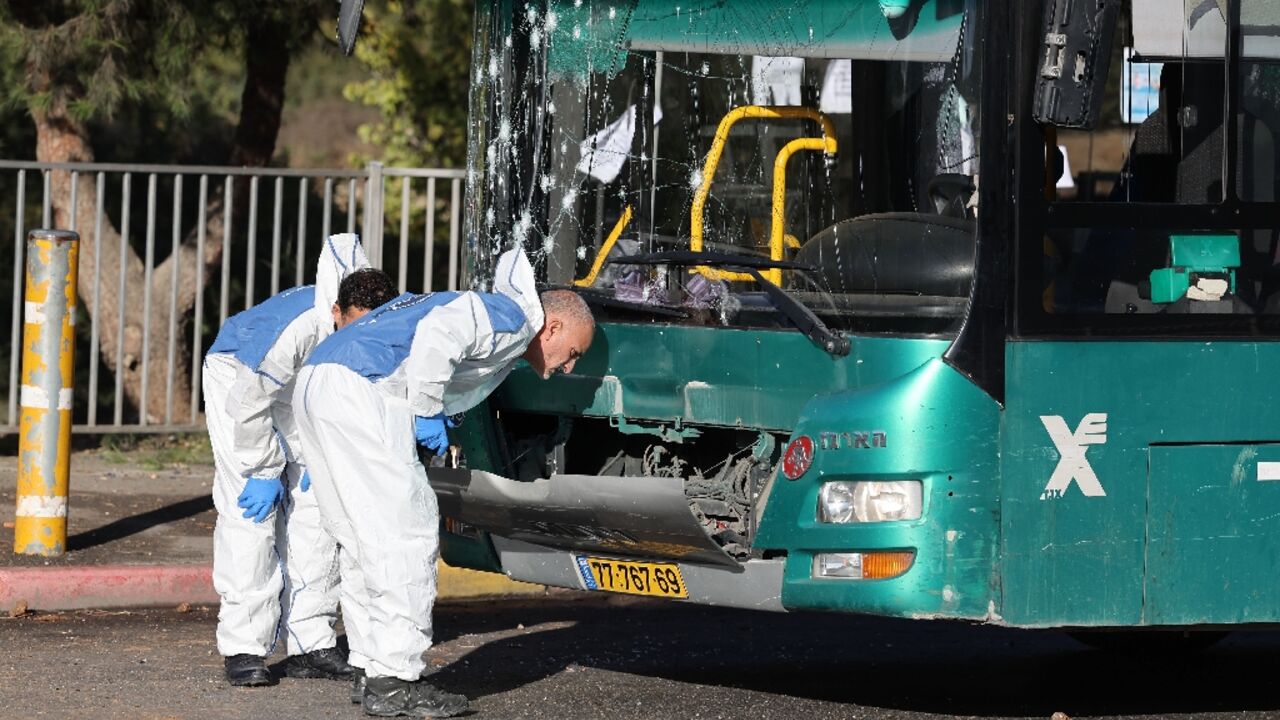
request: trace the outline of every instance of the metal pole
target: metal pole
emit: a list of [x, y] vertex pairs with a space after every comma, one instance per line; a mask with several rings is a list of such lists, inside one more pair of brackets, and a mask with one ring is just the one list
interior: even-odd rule
[[461, 182], [456, 179], [451, 182], [450, 215], [450, 238], [448, 272], [448, 290], [453, 291], [458, 289], [459, 233], [459, 228], [461, 209]]
[[19, 456], [14, 545], [15, 554], [57, 556], [66, 551], [66, 525], [72, 415], [77, 263], [79, 238], [77, 233], [53, 230], [32, 230], [29, 234], [24, 319]]
[[279, 280], [281, 272], [282, 226], [282, 213], [284, 197], [284, 178], [277, 176], [274, 188], [272, 246], [270, 290], [272, 297], [279, 293]]
[[324, 184], [324, 209], [322, 219], [322, 236], [321, 241], [323, 247], [324, 239], [330, 237], [331, 225], [331, 220], [333, 197], [333, 179], [326, 176]]
[[208, 174], [202, 174], [200, 178], [198, 203], [197, 236], [197, 248], [195, 260], [195, 280], [196, 284], [195, 307], [193, 314], [193, 337], [191, 379], [191, 412], [190, 421], [194, 426], [198, 419], [201, 387], [202, 341], [204, 302], [205, 262], [204, 258], [206, 237], [206, 212], [208, 192]]
[[348, 189], [347, 228], [347, 233], [355, 233], [356, 229], [356, 220], [358, 204], [358, 192], [356, 180], [353, 178], [348, 181]]
[[123, 404], [124, 396], [123, 381], [125, 373], [124, 352], [127, 278], [131, 205], [131, 173], [125, 173], [122, 178], [122, 217], [119, 247], [119, 272], [117, 294], [117, 308], [116, 353], [114, 370], [115, 382], [115, 390], [113, 422], [117, 427], [123, 424]]
[[151, 331], [152, 288], [155, 248], [155, 228], [157, 181], [156, 173], [151, 173], [148, 180], [147, 219], [145, 238], [143, 297], [143, 323], [139, 425], [147, 425], [150, 421], [150, 353]]
[[436, 177], [429, 177], [427, 185], [426, 217], [424, 271], [423, 292], [431, 292], [433, 288], [435, 233], [435, 224], [437, 215], [436, 202]]
[[298, 190], [297, 239], [295, 254], [295, 286], [303, 286], [304, 274], [304, 258], [306, 251], [306, 236], [307, 204], [308, 194], [307, 177], [299, 178]]
[[246, 284], [245, 309], [247, 310], [255, 304], [254, 295], [254, 289], [256, 262], [256, 244], [259, 176], [255, 175], [250, 178], [250, 187], [247, 254], [246, 261]]
[[363, 243], [370, 262], [374, 267], [383, 267], [383, 250], [382, 243], [384, 215], [384, 196], [385, 192], [382, 163], [373, 161], [368, 164], [366, 169], [368, 176], [364, 186], [365, 193]]
[[87, 423], [91, 428], [97, 424], [97, 396], [99, 379], [100, 323], [105, 320], [101, 316], [101, 259], [104, 249], [102, 238], [102, 225], [105, 209], [105, 173], [100, 172], [96, 175], [94, 237], [94, 250], [91, 331], [89, 354], [90, 362], [88, 396], [89, 410]]
[[400, 212], [400, 223], [398, 269], [398, 286], [401, 293], [406, 292], [408, 269], [408, 240], [410, 213], [410, 201], [411, 177], [401, 177], [402, 188]]
[[24, 251], [23, 232], [25, 221], [24, 212], [26, 200], [25, 195], [25, 170], [19, 170], [17, 177], [16, 217], [15, 221], [14, 244], [13, 284], [15, 300], [12, 308], [11, 327], [11, 352], [10, 357], [8, 425], [16, 425], [18, 418], [18, 370], [21, 345], [20, 309], [16, 300], [17, 293], [22, 286], [23, 249]]

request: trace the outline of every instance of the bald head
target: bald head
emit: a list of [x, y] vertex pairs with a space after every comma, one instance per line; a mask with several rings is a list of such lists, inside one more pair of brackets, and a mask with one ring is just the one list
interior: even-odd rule
[[595, 322], [588, 305], [577, 293], [567, 290], [550, 290], [541, 293], [540, 297], [544, 312], [548, 316], [555, 316], [572, 325], [579, 325], [593, 330]]
[[595, 321], [585, 301], [575, 292], [564, 290], [552, 290], [541, 293], [540, 298], [544, 313], [544, 324], [523, 356], [543, 379], [547, 379], [557, 372], [571, 372], [578, 358], [585, 353], [591, 344], [595, 327]]

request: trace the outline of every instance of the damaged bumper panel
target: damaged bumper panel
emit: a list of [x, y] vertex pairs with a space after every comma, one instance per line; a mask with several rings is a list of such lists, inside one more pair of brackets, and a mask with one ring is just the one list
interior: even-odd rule
[[441, 514], [496, 535], [548, 548], [583, 551], [618, 557], [676, 560], [683, 565], [713, 565], [723, 574], [743, 572], [743, 565], [724, 552], [706, 533], [690, 511], [682, 478], [563, 475], [527, 482], [514, 481], [485, 471], [445, 468], [429, 468], [429, 480], [438, 497]]
[[[785, 560], [752, 560], [738, 564], [738, 571], [722, 567], [677, 562], [678, 567], [688, 590], [688, 601], [699, 604], [778, 612], [784, 611], [781, 596]], [[495, 535], [492, 539], [503, 569], [513, 579], [545, 585], [578, 589], [588, 589], [580, 572], [576, 553], [561, 549], [543, 546]]]

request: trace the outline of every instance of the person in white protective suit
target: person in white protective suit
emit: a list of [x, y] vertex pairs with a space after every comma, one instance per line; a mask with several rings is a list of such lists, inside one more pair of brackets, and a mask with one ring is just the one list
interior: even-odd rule
[[316, 285], [289, 289], [225, 321], [204, 360], [203, 381], [207, 424], [215, 459], [213, 497], [218, 516], [215, 524], [213, 582], [221, 600], [216, 637], [229, 683], [240, 686], [265, 685], [274, 681], [265, 664], [283, 630], [287, 641], [286, 674], [295, 677], [351, 678], [354, 671], [336, 644], [335, 624], [338, 604], [337, 550], [332, 538], [321, 530], [315, 495], [311, 492], [290, 403], [294, 377], [314, 348], [335, 331], [396, 296], [396, 288], [383, 271], [371, 269], [356, 235], [342, 234], [327, 238], [318, 264]]
[[383, 716], [450, 717], [468, 709], [466, 697], [437, 689], [421, 678], [425, 668], [424, 653], [431, 646], [438, 552], [438, 507], [415, 445], [422, 445], [440, 455], [448, 451], [448, 417], [466, 411], [485, 399], [522, 357], [545, 379], [558, 370], [568, 372], [590, 345], [595, 325], [586, 303], [573, 291], [536, 292], [533, 272], [523, 252], [515, 248], [498, 259], [492, 292], [442, 292], [401, 296], [321, 343], [298, 376], [294, 398], [300, 435], [324, 525], [337, 539], [344, 585], [351, 579], [365, 601], [355, 607], [342, 606], [352, 658], [362, 661], [351, 696], [368, 714]]

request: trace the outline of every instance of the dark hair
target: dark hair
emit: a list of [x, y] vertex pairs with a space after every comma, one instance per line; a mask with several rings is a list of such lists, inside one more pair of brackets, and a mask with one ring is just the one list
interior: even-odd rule
[[384, 271], [373, 268], [363, 268], [353, 272], [341, 281], [338, 292], [337, 304], [343, 313], [354, 307], [372, 310], [392, 300], [399, 295], [397, 288], [391, 279]]

